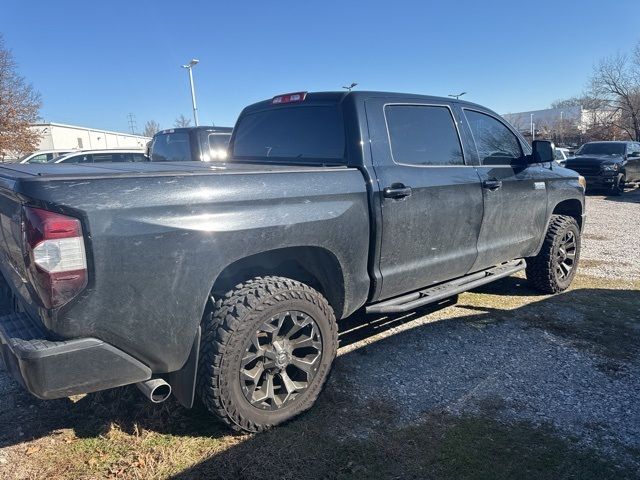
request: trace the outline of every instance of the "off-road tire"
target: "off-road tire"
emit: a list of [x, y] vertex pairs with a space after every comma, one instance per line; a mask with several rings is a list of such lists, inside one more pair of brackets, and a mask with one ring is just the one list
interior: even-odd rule
[[[552, 215], [545, 237], [542, 247], [537, 256], [533, 257], [527, 258], [526, 276], [529, 281], [535, 288], [544, 293], [551, 294], [560, 292], [566, 290], [570, 285], [576, 273], [579, 261], [581, 241], [579, 227], [576, 221], [573, 217], [561, 215]], [[573, 232], [576, 244], [576, 252], [573, 267], [565, 279], [559, 278], [556, 270], [557, 264], [556, 254], [559, 246], [564, 236], [568, 231]]]
[[[198, 373], [198, 394], [208, 410], [236, 431], [258, 432], [286, 421], [309, 409], [315, 402], [327, 378], [337, 350], [337, 327], [333, 310], [325, 298], [317, 291], [303, 283], [286, 278], [269, 276], [256, 278], [237, 285], [222, 298], [217, 299], [212, 313], [203, 319], [203, 332]], [[322, 336], [322, 355], [318, 369], [308, 388], [297, 397], [293, 403], [279, 410], [265, 411], [251, 405], [243, 393], [240, 384], [240, 363], [245, 350], [245, 344], [258, 327], [273, 315], [290, 310], [302, 311], [314, 319]]]

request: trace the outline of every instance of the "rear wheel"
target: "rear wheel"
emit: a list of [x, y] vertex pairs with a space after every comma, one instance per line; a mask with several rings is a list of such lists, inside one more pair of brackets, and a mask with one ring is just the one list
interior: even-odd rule
[[580, 230], [575, 219], [569, 216], [557, 215], [552, 215], [542, 247], [538, 255], [527, 259], [526, 277], [536, 288], [545, 293], [555, 293], [560, 292], [568, 288], [576, 273], [579, 260], [581, 243]]
[[207, 408], [234, 429], [252, 432], [260, 431], [290, 419], [312, 406], [324, 385], [337, 349], [337, 328], [333, 311], [324, 297], [318, 292], [305, 284], [282, 277], [260, 277], [238, 285], [217, 302], [212, 317], [204, 319], [198, 387], [199, 393]]

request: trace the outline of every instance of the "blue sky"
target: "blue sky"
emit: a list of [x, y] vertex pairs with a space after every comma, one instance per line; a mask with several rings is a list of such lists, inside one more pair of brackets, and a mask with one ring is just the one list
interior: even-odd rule
[[441, 95], [468, 91], [466, 98], [502, 113], [544, 108], [554, 100], [581, 93], [597, 59], [621, 51], [629, 51], [640, 39], [639, 0], [472, 1], [442, 2], [412, 0], [374, 1], [229, 1], [225, 2], [127, 1], [5, 1], [0, 20], [0, 31], [19, 64], [19, 71], [42, 93], [44, 120], [122, 131], [128, 130], [127, 113], [134, 112], [140, 131], [146, 120], [155, 119], [165, 128], [172, 126], [177, 115], [192, 116], [187, 72], [179, 66], [195, 56], [201, 63], [193, 69], [201, 124], [232, 125], [243, 106], [283, 92], [334, 90], [355, 80], [363, 90], [386, 90]]

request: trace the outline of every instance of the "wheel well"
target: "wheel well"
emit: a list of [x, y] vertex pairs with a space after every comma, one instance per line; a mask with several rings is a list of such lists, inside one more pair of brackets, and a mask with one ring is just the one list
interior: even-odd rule
[[576, 199], [569, 199], [561, 202], [555, 207], [552, 213], [554, 214], [565, 215], [570, 216], [574, 218], [578, 224], [581, 230], [582, 228], [582, 205], [580, 201]]
[[255, 277], [271, 275], [285, 277], [302, 282], [319, 291], [327, 300], [334, 310], [337, 319], [342, 315], [344, 303], [344, 279], [342, 270], [336, 257], [326, 249], [318, 247], [289, 247], [281, 249], [271, 250], [246, 257], [236, 261], [226, 267], [219, 275], [215, 281], [212, 290], [214, 297], [218, 298], [233, 288], [236, 284]]

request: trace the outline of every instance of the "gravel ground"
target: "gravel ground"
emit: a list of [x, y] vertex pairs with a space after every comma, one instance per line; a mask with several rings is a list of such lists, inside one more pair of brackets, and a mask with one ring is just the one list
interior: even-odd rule
[[[527, 421], [537, 425], [550, 425], [586, 446], [595, 448], [620, 461], [640, 467], [640, 406], [637, 401], [640, 388], [640, 363], [637, 359], [613, 362], [614, 374], [602, 366], [610, 365], [611, 360], [576, 347], [574, 343], [543, 329], [533, 328], [516, 313], [507, 321], [498, 321], [490, 309], [467, 308], [464, 294], [456, 305], [407, 322], [341, 349], [345, 361], [338, 366], [346, 375], [357, 377], [358, 383], [336, 388], [354, 392], [362, 404], [382, 401], [397, 408], [399, 423], [411, 422], [432, 411], [445, 411], [455, 414], [478, 414], [487, 410], [503, 422]], [[628, 191], [622, 199], [588, 195], [587, 200], [588, 217], [583, 239], [580, 274], [604, 279], [599, 288], [607, 288], [607, 280], [640, 279], [640, 190]], [[485, 292], [496, 291], [495, 306], [500, 308], [500, 283], [483, 288]], [[566, 307], [560, 314], [577, 321], [581, 313]], [[534, 297], [527, 302], [540, 302], [542, 311], [546, 296]], [[638, 309], [640, 313], [640, 291], [636, 290]]]
[[[457, 304], [397, 319], [369, 319], [365, 325], [347, 320], [341, 327], [341, 349], [328, 387], [353, 397], [354, 408], [381, 402], [394, 408], [398, 424], [407, 424], [434, 412], [489, 415], [503, 422], [527, 421], [537, 425], [551, 425], [561, 434], [579, 439], [583, 445], [595, 448], [619, 462], [640, 467], [640, 406], [637, 400], [640, 389], [640, 361], [634, 356], [612, 361], [544, 328], [533, 328], [527, 317], [538, 311], [544, 317], [550, 297], [534, 295], [529, 291], [513, 293], [523, 281], [511, 278], [484, 288], [481, 293], [462, 294]], [[607, 279], [640, 279], [640, 238], [638, 231], [640, 212], [640, 194], [637, 190], [620, 199], [589, 196], [587, 200], [588, 218], [584, 235], [581, 274], [603, 278], [598, 288], [608, 289]], [[0, 412], [14, 409], [17, 386], [0, 367]], [[553, 304], [554, 313], [578, 322], [581, 314], [568, 303], [564, 307]], [[9, 451], [0, 448], [0, 467]], [[369, 425], [353, 435], [367, 435]], [[640, 306], [640, 292], [631, 289], [629, 295], [637, 295]], [[574, 295], [580, 301], [578, 289], [564, 295]]]
[[588, 275], [609, 278], [617, 278], [624, 277], [632, 279], [640, 279], [640, 237], [638, 233], [640, 229], [640, 189], [628, 191], [621, 197], [587, 196], [587, 220], [583, 238], [583, 244], [581, 272]]

